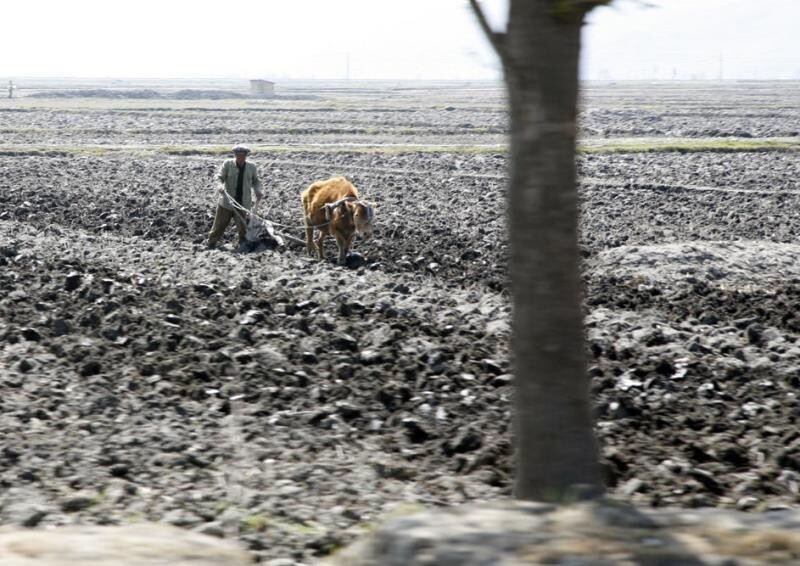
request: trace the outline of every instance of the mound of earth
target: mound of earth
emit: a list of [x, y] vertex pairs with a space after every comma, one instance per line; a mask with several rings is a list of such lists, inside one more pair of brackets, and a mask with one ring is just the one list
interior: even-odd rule
[[33, 98], [100, 98], [123, 99], [155, 99], [164, 97], [160, 93], [154, 90], [146, 89], [72, 89], [68, 90], [50, 90], [31, 93], [27, 96]]
[[175, 99], [179, 100], [204, 99], [216, 100], [227, 99], [237, 99], [250, 98], [247, 94], [227, 90], [191, 89], [184, 89], [173, 92], [165, 92], [147, 89], [71, 89], [69, 90], [50, 90], [31, 93], [27, 97], [38, 98], [94, 98], [117, 99]]
[[166, 98], [179, 99], [208, 99], [212, 100], [231, 99], [240, 99], [249, 98], [249, 95], [243, 93], [226, 90], [192, 89], [184, 89], [165, 95]]
[[767, 564], [796, 564], [800, 555], [800, 535], [797, 531], [800, 514], [797, 510], [757, 515], [718, 509], [687, 510], [634, 508], [615, 501], [600, 501], [559, 506], [530, 502], [494, 502], [486, 504], [472, 504], [420, 513], [390, 521], [376, 529], [361, 541], [323, 562], [328, 566], [478, 566], [489, 564], [537, 565], [542, 564], [681, 564], [685, 565], [738, 564], [753, 566]]

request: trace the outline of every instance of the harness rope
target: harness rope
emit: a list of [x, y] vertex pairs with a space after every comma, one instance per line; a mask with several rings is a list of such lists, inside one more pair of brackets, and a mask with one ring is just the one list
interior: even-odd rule
[[[226, 192], [228, 191], [223, 191], [226, 201], [233, 207], [233, 211], [242, 222], [247, 226], [248, 225], [247, 216], [248, 215], [267, 226], [267, 232], [271, 231], [280, 236], [304, 245], [304, 241], [285, 233], [277, 231], [272, 228], [275, 224], [267, 219], [260, 216], [253, 211], [245, 208], [241, 205]], [[240, 214], [239, 211], [243, 212], [244, 215]]]
[[[253, 216], [259, 220], [270, 222], [273, 226], [277, 226], [287, 228], [307, 228], [306, 224], [301, 225], [297, 224], [285, 224], [278, 222], [269, 220], [257, 214], [251, 210], [247, 210], [230, 197], [226, 191], [225, 195], [231, 205], [235, 208]], [[372, 206], [362, 201], [356, 197], [345, 197], [334, 203], [330, 203], [325, 205], [327, 208], [332, 209], [346, 201], [352, 201], [361, 202], [367, 206], [369, 220], [371, 220], [374, 214]], [[312, 225], [312, 227], [317, 228], [329, 225], [331, 221]]]
[[[245, 208], [229, 195], [227, 191], [223, 190], [222, 192], [226, 200], [233, 208], [239, 219], [247, 226], [247, 214], [270, 227], [278, 226], [284, 228], [298, 228], [307, 229], [309, 226], [305, 224], [301, 226], [284, 224], [268, 220], [252, 211]], [[330, 215], [329, 211], [341, 205], [346, 202], [359, 201], [358, 197], [345, 197], [334, 203], [330, 203], [325, 205], [327, 209], [326, 216]], [[279, 235], [302, 245], [306, 246], [306, 241], [282, 232], [273, 229], [272, 231]], [[329, 225], [333, 221], [329, 220], [327, 222], [312, 225], [311, 228], [320, 228]], [[373, 211], [372, 206], [364, 203], [367, 207], [368, 217], [371, 220], [373, 216]], [[271, 210], [271, 205], [267, 210]], [[238, 212], [243, 212], [244, 216]]]

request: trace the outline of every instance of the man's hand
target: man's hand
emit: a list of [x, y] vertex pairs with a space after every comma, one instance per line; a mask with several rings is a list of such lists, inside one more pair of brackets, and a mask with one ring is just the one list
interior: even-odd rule
[[223, 186], [219, 186], [221, 187], [218, 187], [218, 192], [220, 195], [224, 195], [226, 192], [224, 187]]

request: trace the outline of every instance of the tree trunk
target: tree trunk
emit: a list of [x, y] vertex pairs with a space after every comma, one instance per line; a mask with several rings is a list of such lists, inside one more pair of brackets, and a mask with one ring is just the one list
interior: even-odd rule
[[511, 0], [509, 22], [504, 44], [504, 66], [510, 106], [511, 136], [510, 203], [511, 287], [513, 298], [513, 341], [517, 464], [515, 494], [519, 498], [562, 502], [576, 497], [597, 496], [602, 492], [597, 452], [590, 413], [589, 384], [585, 368], [582, 298], [577, 231], [578, 212], [575, 159], [578, 70], [582, 17], [558, 20], [551, 12], [554, 0]]

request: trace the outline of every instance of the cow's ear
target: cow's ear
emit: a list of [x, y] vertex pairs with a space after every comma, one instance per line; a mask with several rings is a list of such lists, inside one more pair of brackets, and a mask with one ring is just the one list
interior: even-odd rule
[[371, 221], [373, 220], [375, 211], [375, 207], [374, 203], [366, 201], [363, 202], [363, 203], [366, 213], [368, 220]]

